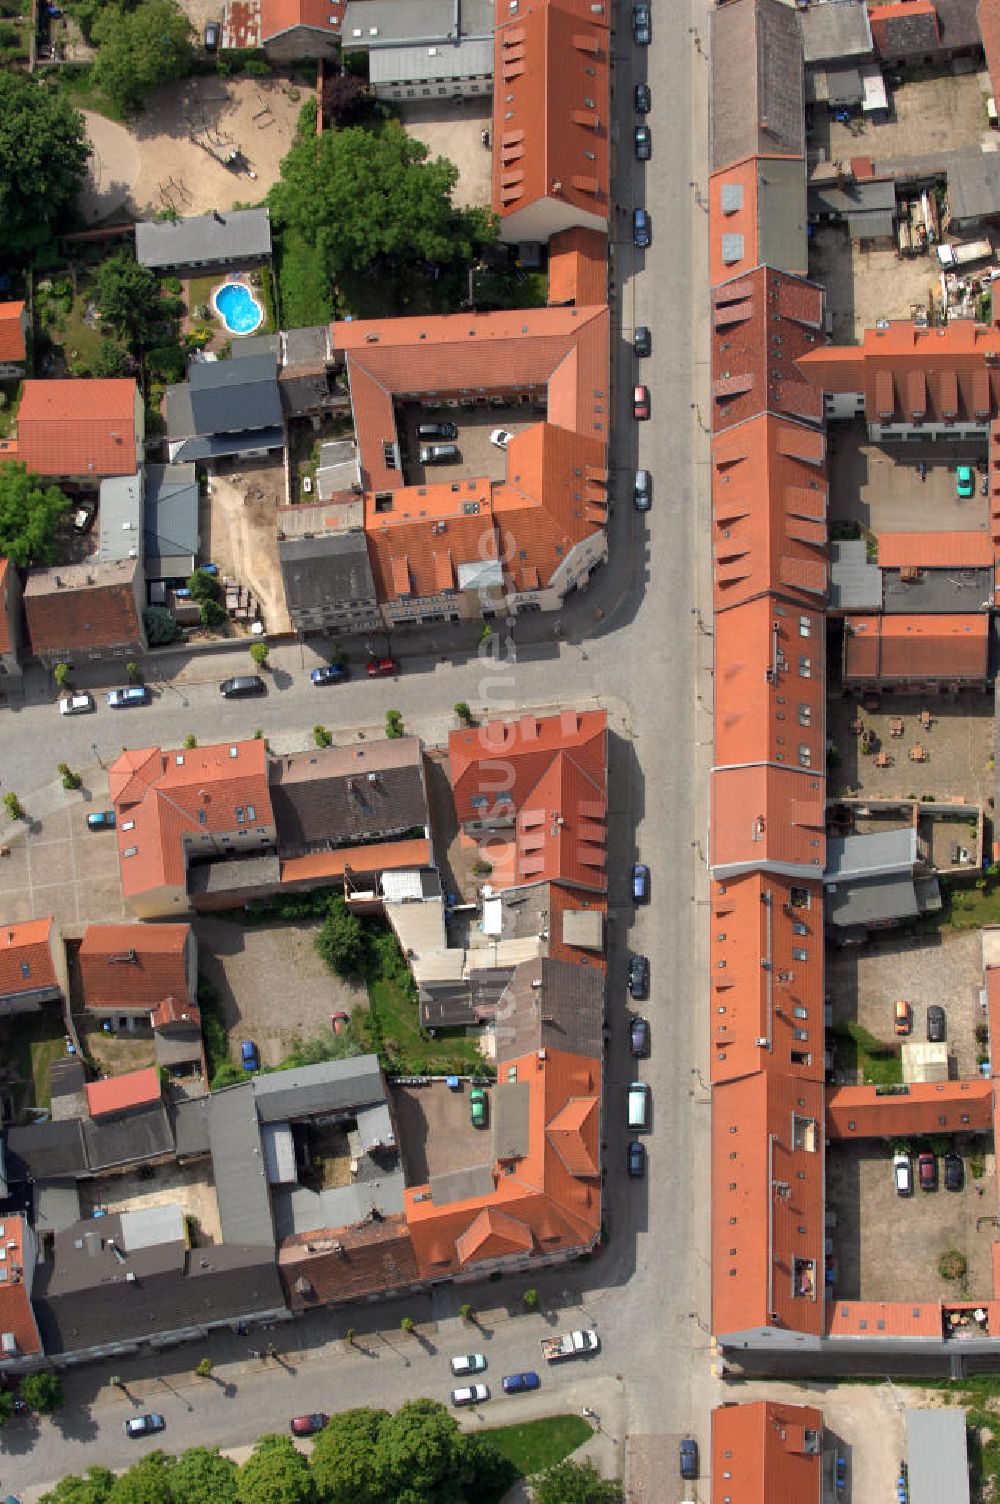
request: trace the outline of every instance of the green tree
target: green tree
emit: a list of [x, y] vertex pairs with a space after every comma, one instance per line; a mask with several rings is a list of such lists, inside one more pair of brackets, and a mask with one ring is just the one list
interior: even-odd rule
[[60, 1480], [55, 1488], [41, 1497], [40, 1504], [106, 1504], [116, 1477], [109, 1469], [98, 1466], [90, 1466], [84, 1475], [69, 1475]]
[[533, 1504], [620, 1504], [624, 1497], [621, 1483], [617, 1480], [604, 1480], [588, 1458], [583, 1462], [565, 1460], [548, 1469], [532, 1482]]
[[216, 599], [205, 599], [200, 603], [199, 617], [201, 626], [207, 630], [218, 630], [227, 623], [228, 617], [226, 610]]
[[151, 606], [144, 609], [142, 614], [144, 629], [149, 646], [159, 646], [168, 644], [177, 638], [179, 631], [178, 623], [172, 614], [165, 606]]
[[406, 1404], [386, 1418], [380, 1430], [378, 1452], [381, 1471], [389, 1498], [423, 1504], [424, 1500], [439, 1504], [465, 1504], [475, 1480], [475, 1449], [469, 1446], [456, 1421], [439, 1402], [428, 1399], [417, 1399]]
[[116, 1478], [108, 1494], [108, 1504], [171, 1504], [170, 1469], [173, 1459], [167, 1457], [164, 1452], [158, 1450], [150, 1453]]
[[402, 737], [404, 733], [404, 724], [401, 712], [397, 709], [388, 709], [386, 713], [385, 723], [386, 727], [386, 738], [391, 739], [397, 739]]
[[353, 975], [363, 970], [365, 957], [364, 931], [360, 919], [349, 910], [343, 897], [337, 893], [331, 900], [328, 914], [315, 938], [316, 949], [329, 969], [339, 976]]
[[402, 1333], [407, 1335], [413, 1332], [415, 1324], [412, 1317], [404, 1316], [401, 1320], [400, 1325]]
[[13, 1416], [14, 1410], [14, 1397], [12, 1392], [4, 1390], [0, 1392], [0, 1427]]
[[24, 818], [24, 810], [16, 793], [12, 791], [8, 791], [4, 793], [2, 801], [8, 813], [9, 817], [13, 820], [19, 820]]
[[538, 1306], [539, 1300], [538, 1291], [532, 1287], [523, 1292], [522, 1301], [526, 1310], [533, 1310]]
[[200, 602], [208, 600], [219, 601], [222, 595], [222, 587], [217, 577], [203, 569], [197, 569], [187, 578], [186, 585], [193, 600]]
[[355, 125], [371, 113], [373, 102], [371, 92], [361, 79], [351, 74], [338, 72], [330, 75], [324, 80], [323, 97], [323, 108], [324, 118], [339, 127]]
[[36, 474], [29, 472], [23, 462], [11, 461], [0, 464], [0, 554], [19, 567], [52, 563], [56, 555], [55, 542], [57, 530], [69, 504], [68, 499], [58, 487], [46, 483]]
[[68, 663], [60, 662], [54, 665], [53, 672], [53, 676], [57, 689], [61, 691], [64, 687], [69, 677], [71, 671], [71, 667]]
[[64, 1402], [64, 1394], [62, 1382], [57, 1375], [46, 1371], [25, 1375], [21, 1382], [21, 1396], [31, 1409], [43, 1414], [51, 1413], [62, 1406]]
[[363, 1052], [360, 1045], [346, 1033], [338, 1035], [329, 1030], [310, 1039], [299, 1040], [295, 1043], [282, 1063], [282, 1068], [296, 1068], [307, 1065], [319, 1064], [330, 1060], [350, 1058], [358, 1056]]
[[[388, 1412], [369, 1408], [361, 1408], [333, 1415], [316, 1438], [311, 1458], [311, 1466], [318, 1494], [325, 1504], [381, 1504], [386, 1497], [380, 1476], [379, 1437]], [[353, 1338], [353, 1329], [347, 1336]]]
[[230, 1459], [220, 1455], [218, 1450], [195, 1446], [181, 1454], [169, 1474], [170, 1486], [173, 1504], [236, 1504], [236, 1487], [237, 1465]]
[[146, 95], [157, 87], [182, 77], [190, 72], [193, 56], [194, 30], [175, 0], [146, 0], [137, 10], [128, 11], [121, 5], [108, 5], [93, 23], [92, 35], [100, 50], [92, 69], [94, 81], [122, 111], [133, 111]]
[[455, 703], [453, 707], [454, 713], [459, 719], [467, 724], [471, 722], [472, 717], [470, 707], [467, 702], [461, 701]]
[[[164, 304], [160, 297], [158, 277], [148, 268], [141, 266], [127, 248], [122, 248], [100, 263], [94, 272], [93, 281], [96, 302], [103, 319], [135, 349], [151, 338], [164, 317]], [[160, 0], [150, 0], [150, 4], [157, 4]]]
[[269, 644], [265, 641], [256, 640], [251, 643], [249, 649], [250, 656], [255, 665], [262, 667], [267, 664], [269, 653]]
[[82, 116], [54, 91], [50, 91], [21, 72], [0, 71], [0, 222], [3, 226], [5, 258], [23, 259], [51, 239], [52, 235], [71, 219], [84, 178], [90, 148], [85, 135]]
[[100, 378], [120, 378], [129, 375], [129, 361], [127, 353], [117, 344], [109, 340], [103, 340], [90, 365], [91, 375]]
[[316, 1497], [313, 1480], [307, 1460], [295, 1447], [290, 1437], [269, 1433], [259, 1439], [252, 1454], [238, 1469], [236, 1491], [237, 1504], [311, 1504]]

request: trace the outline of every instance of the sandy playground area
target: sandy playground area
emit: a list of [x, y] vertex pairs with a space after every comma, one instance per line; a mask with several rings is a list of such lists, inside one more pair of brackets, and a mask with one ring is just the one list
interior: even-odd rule
[[[140, 217], [173, 207], [181, 216], [230, 209], [236, 202], [258, 202], [278, 177], [279, 167], [293, 140], [296, 122], [309, 90], [282, 78], [205, 78], [199, 76], [155, 92], [140, 115], [126, 128], [91, 112], [83, 112], [93, 152], [82, 198], [83, 214], [89, 224], [100, 221], [123, 207]], [[258, 178], [231, 171], [213, 157], [207, 147], [239, 149]]]

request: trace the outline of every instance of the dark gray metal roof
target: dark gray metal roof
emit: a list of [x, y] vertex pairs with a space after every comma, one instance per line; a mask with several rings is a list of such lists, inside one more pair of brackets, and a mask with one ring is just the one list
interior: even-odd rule
[[300, 1119], [328, 1112], [343, 1111], [387, 1100], [377, 1055], [368, 1054], [253, 1077], [252, 1086], [260, 1122], [271, 1122]]
[[994, 154], [961, 152], [953, 155], [948, 162], [948, 201], [951, 217], [957, 220], [973, 220], [994, 216], [1000, 213], [1000, 180]]
[[859, 67], [848, 65], [829, 67], [824, 70], [827, 82], [826, 97], [828, 104], [832, 107], [861, 104], [865, 96]]
[[9, 1128], [4, 1135], [6, 1158], [6, 1177], [9, 1183], [27, 1179], [44, 1180], [74, 1178], [88, 1169], [80, 1119], [70, 1119]]
[[826, 3], [816, 5], [798, 13], [802, 39], [804, 60], [808, 64], [851, 57], [862, 58], [870, 56], [873, 48], [872, 35], [866, 4], [861, 0], [826, 0]]
[[421, 743], [418, 738], [409, 737], [388, 741], [367, 743], [363, 746], [333, 747], [271, 758], [269, 784], [279, 852], [285, 856], [311, 849], [364, 843], [420, 826], [425, 828], [429, 819], [424, 781]]
[[403, 1210], [404, 1177], [401, 1169], [396, 1166], [386, 1170], [370, 1165], [369, 1172], [355, 1179], [348, 1185], [315, 1192], [301, 1185], [275, 1192], [275, 1217], [279, 1241], [294, 1234], [326, 1229], [337, 1229], [359, 1224], [375, 1212], [382, 1217], [400, 1214]]
[[249, 1082], [213, 1093], [210, 1099], [209, 1136], [221, 1229], [224, 1241], [269, 1246], [274, 1243], [274, 1224], [254, 1095], [254, 1083]]
[[805, 156], [804, 68], [800, 33], [796, 11], [777, 0], [732, 0], [713, 9], [711, 16], [711, 132], [713, 169], [718, 169], [750, 156]]
[[195, 263], [237, 261], [271, 256], [271, 230], [267, 208], [252, 208], [163, 221], [141, 222], [136, 225], [136, 257], [142, 265], [154, 268], [191, 265]]
[[492, 1194], [495, 1188], [492, 1163], [459, 1170], [431, 1177], [429, 1183], [433, 1202], [437, 1207], [461, 1201], [481, 1198]]
[[908, 1497], [911, 1504], [940, 1504], [944, 1499], [950, 1504], [969, 1504], [969, 1462], [965, 1410], [955, 1406], [938, 1409], [907, 1408], [904, 1412], [906, 1433]]
[[502, 1160], [520, 1159], [527, 1155], [530, 1142], [529, 1132], [530, 1086], [527, 1081], [513, 1082], [500, 1082], [491, 1095], [491, 1119], [495, 1157]]
[[541, 1048], [553, 1047], [590, 1057], [600, 1057], [603, 1049], [604, 977], [601, 968], [548, 958], [526, 961], [517, 967], [512, 980], [499, 1002], [496, 1017], [496, 1049], [498, 1065]]
[[60, 1232], [80, 1220], [80, 1200], [77, 1182], [44, 1182], [34, 1185], [34, 1226], [37, 1232]]
[[911, 874], [906, 873], [857, 881], [847, 880], [827, 887], [825, 899], [825, 913], [829, 922], [839, 928], [896, 922], [915, 917], [919, 912], [914, 879]]
[[173, 1131], [165, 1103], [159, 1100], [117, 1115], [103, 1116], [99, 1119], [83, 1119], [82, 1128], [89, 1169], [96, 1171], [153, 1159], [174, 1151]]
[[808, 258], [805, 163], [797, 159], [765, 158], [756, 163], [758, 203], [757, 216], [758, 238], [758, 262], [770, 267], [791, 273], [805, 274], [808, 268]]
[[188, 890], [191, 896], [277, 887], [280, 883], [280, 861], [276, 854], [272, 852], [253, 856], [242, 857], [192, 866], [188, 872]]
[[808, 208], [810, 214], [834, 214], [842, 216], [888, 211], [891, 217], [896, 207], [896, 193], [894, 181], [884, 179], [855, 179], [839, 182], [834, 175], [825, 181], [819, 180], [814, 176], [808, 183]]
[[271, 450], [284, 448], [285, 439], [284, 432], [282, 428], [251, 429], [238, 433], [228, 433], [182, 439], [179, 443], [170, 445], [171, 459], [180, 462], [193, 462], [231, 455], [242, 454], [252, 450]]
[[200, 542], [198, 524], [198, 487], [194, 463], [167, 465], [149, 465], [146, 470], [146, 481], [144, 515], [144, 546], [147, 577], [153, 574], [161, 559], [173, 559], [179, 556], [197, 556]]
[[277, 385], [275, 357], [271, 354], [260, 353], [233, 360], [213, 361], [194, 361], [189, 365], [188, 378], [191, 406], [194, 423], [193, 433], [201, 436], [281, 426], [282, 412]]
[[882, 601], [882, 573], [875, 562], [869, 558], [867, 545], [864, 539], [832, 541], [829, 546], [831, 564], [829, 609], [833, 611], [845, 611], [857, 609], [880, 609]]
[[209, 1096], [181, 1100], [173, 1107], [176, 1151], [179, 1159], [208, 1153], [210, 1148], [210, 1122], [211, 1102]]
[[278, 549], [287, 602], [290, 611], [353, 605], [376, 601], [376, 591], [364, 532], [359, 531], [308, 538], [279, 540]]
[[168, 1034], [154, 1030], [154, 1047], [155, 1063], [159, 1066], [168, 1067], [172, 1065], [189, 1064], [200, 1061], [202, 1052], [202, 1036], [200, 1026], [190, 1026], [183, 1028], [173, 1026]]

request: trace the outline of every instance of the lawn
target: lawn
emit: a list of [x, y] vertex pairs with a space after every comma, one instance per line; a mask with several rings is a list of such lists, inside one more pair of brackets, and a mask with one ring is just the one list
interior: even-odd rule
[[475, 1038], [467, 1036], [462, 1029], [439, 1029], [433, 1038], [420, 1028], [416, 1001], [394, 978], [382, 976], [368, 981], [370, 1012], [369, 1019], [356, 1018], [354, 1022], [365, 1043], [378, 1050], [387, 1069], [404, 1074], [492, 1074], [492, 1068], [478, 1051]]
[[560, 1415], [486, 1430], [485, 1437], [512, 1465], [523, 1478], [545, 1470], [566, 1458], [590, 1437], [593, 1427], [579, 1415]]
[[90, 65], [60, 64], [40, 67], [36, 75], [49, 88], [63, 95], [75, 109], [88, 110], [120, 123], [127, 123], [128, 116], [92, 83]]
[[93, 303], [88, 277], [77, 274], [75, 287], [71, 275], [57, 275], [43, 278], [36, 284], [35, 305], [35, 319], [38, 329], [51, 346], [62, 351], [68, 372], [73, 375], [90, 374], [90, 369], [104, 343], [110, 343], [124, 349], [119, 340], [103, 326], [92, 308], [88, 317], [88, 306]]
[[22, 391], [22, 384], [18, 382], [0, 384], [0, 439], [10, 437], [14, 431], [16, 424], [16, 419]]
[[937, 923], [957, 930], [976, 929], [1000, 923], [1000, 884], [994, 879], [979, 879], [984, 883], [983, 887], [962, 887], [950, 888], [943, 886], [942, 894], [943, 904]]
[[856, 1076], [858, 1084], [892, 1085], [902, 1083], [901, 1055], [897, 1047], [877, 1039], [859, 1024], [852, 1022], [834, 1028], [832, 1032], [835, 1038], [835, 1062], [837, 1069]]
[[6, 1025], [3, 1052], [10, 1060], [17, 1077], [15, 1110], [22, 1113], [27, 1106], [50, 1107], [49, 1067], [52, 1062], [63, 1058], [66, 1052], [65, 1033], [61, 1011], [50, 1006], [37, 1013], [14, 1016]]

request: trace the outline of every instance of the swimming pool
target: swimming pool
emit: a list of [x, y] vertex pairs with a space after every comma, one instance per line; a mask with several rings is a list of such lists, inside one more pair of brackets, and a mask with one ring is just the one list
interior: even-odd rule
[[233, 333], [250, 333], [260, 325], [264, 318], [263, 307], [252, 295], [246, 286], [238, 282], [227, 282], [215, 290], [213, 297], [214, 307], [228, 330]]

